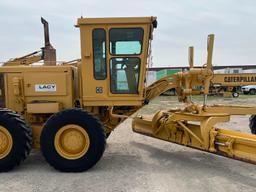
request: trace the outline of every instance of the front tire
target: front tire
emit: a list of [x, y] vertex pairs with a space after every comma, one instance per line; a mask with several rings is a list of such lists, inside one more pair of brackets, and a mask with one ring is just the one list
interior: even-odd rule
[[24, 161], [30, 152], [32, 147], [32, 130], [26, 123], [23, 117], [18, 114], [15, 112], [8, 109], [0, 109], [0, 172], [7, 171], [8, 171], [19, 165], [22, 161]]
[[41, 144], [41, 148], [43, 155], [48, 163], [56, 169], [61, 171], [68, 172], [81, 172], [86, 170], [94, 166], [100, 159], [104, 153], [106, 141], [105, 134], [103, 126], [97, 117], [90, 113], [81, 109], [75, 108], [77, 109], [67, 109], [52, 115], [47, 121], [42, 131], [41, 138], [40, 137]]
[[250, 129], [252, 134], [256, 134], [256, 115], [252, 115], [249, 120], [249, 127]]

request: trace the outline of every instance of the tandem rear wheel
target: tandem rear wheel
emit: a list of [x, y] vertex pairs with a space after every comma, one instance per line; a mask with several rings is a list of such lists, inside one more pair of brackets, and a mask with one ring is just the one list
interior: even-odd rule
[[92, 167], [99, 161], [103, 154], [105, 149], [106, 138], [103, 126], [98, 118], [91, 113], [79, 108], [70, 109], [64, 110], [52, 115], [47, 121], [42, 131], [40, 140], [42, 153], [48, 163], [56, 169], [61, 171], [68, 172], [81, 172], [86, 170]]
[[22, 161], [24, 161], [30, 152], [31, 151], [32, 143], [32, 132], [31, 128], [27, 125], [23, 117], [15, 112], [8, 109], [0, 109], [0, 171], [8, 171], [19, 165]]

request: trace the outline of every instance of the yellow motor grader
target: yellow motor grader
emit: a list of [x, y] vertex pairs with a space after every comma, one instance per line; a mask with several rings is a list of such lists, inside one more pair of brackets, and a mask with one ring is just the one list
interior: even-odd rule
[[[172, 109], [158, 112], [152, 117], [136, 116], [133, 121], [133, 130], [138, 133], [206, 151], [254, 163], [256, 162], [256, 135], [215, 128], [216, 123], [229, 121], [230, 115], [256, 114], [256, 108], [250, 107], [207, 105], [207, 96], [211, 80], [213, 76], [212, 65], [213, 35], [208, 36], [208, 52], [207, 63], [201, 68], [193, 68], [193, 49], [190, 47], [190, 69], [159, 80], [148, 87], [144, 87], [153, 31], [157, 26], [156, 17], [132, 17], [130, 18], [79, 18], [76, 27], [80, 28], [81, 46], [81, 59], [76, 60], [57, 65], [55, 51], [49, 42], [49, 36], [45, 35], [45, 47], [41, 56], [35, 59], [31, 54], [4, 63], [0, 70], [0, 160], [0, 171], [8, 171], [21, 163], [28, 155], [32, 147], [41, 149], [43, 155], [48, 163], [58, 170], [68, 172], [78, 172], [87, 170], [99, 161], [105, 149], [106, 139], [115, 128], [132, 114], [145, 105], [152, 99], [171, 88], [176, 88], [178, 95], [178, 100], [185, 103], [184, 109]], [[204, 94], [204, 101], [203, 105], [192, 103], [191, 96]], [[255, 117], [251, 117], [251, 129], [255, 134], [256, 124]], [[35, 61], [44, 60], [43, 65], [33, 65]], [[48, 25], [44, 19], [45, 34], [48, 34]], [[199, 90], [195, 89], [199, 86], [203, 87]]]

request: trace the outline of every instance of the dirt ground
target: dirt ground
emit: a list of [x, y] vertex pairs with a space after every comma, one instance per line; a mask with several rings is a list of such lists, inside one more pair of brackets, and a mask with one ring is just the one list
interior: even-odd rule
[[[20, 166], [10, 172], [0, 174], [0, 191], [18, 191], [35, 192], [40, 191], [45, 192], [52, 191], [56, 192], [65, 191], [83, 192], [81, 191], [110, 192], [149, 192], [182, 191], [180, 192], [193, 191], [201, 192], [214, 191], [230, 191], [234, 192], [239, 191], [254, 192], [256, 188], [256, 165], [254, 165], [203, 152], [140, 135], [132, 132], [131, 127], [131, 117], [110, 135], [104, 155], [98, 164], [87, 172], [79, 173], [61, 173], [55, 170], [45, 162], [39, 151], [33, 151], [27, 160]], [[160, 97], [138, 112], [141, 114], [149, 114], [159, 109], [165, 109], [178, 106], [176, 97]], [[237, 99], [209, 98], [209, 103], [217, 103], [239, 105], [256, 105], [256, 97], [242, 96]], [[220, 127], [249, 132], [248, 123], [248, 116], [237, 116], [232, 118], [230, 123], [217, 125]], [[201, 101], [197, 98], [196, 100]]]

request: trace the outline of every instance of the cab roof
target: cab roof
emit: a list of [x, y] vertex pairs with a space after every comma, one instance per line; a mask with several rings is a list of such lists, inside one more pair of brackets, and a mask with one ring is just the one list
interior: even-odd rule
[[78, 27], [82, 25], [100, 24], [136, 24], [140, 23], [138, 24], [156, 23], [156, 17], [150, 16], [152, 17], [121, 17], [97, 18], [80, 18], [77, 20], [77, 24], [76, 26]]

